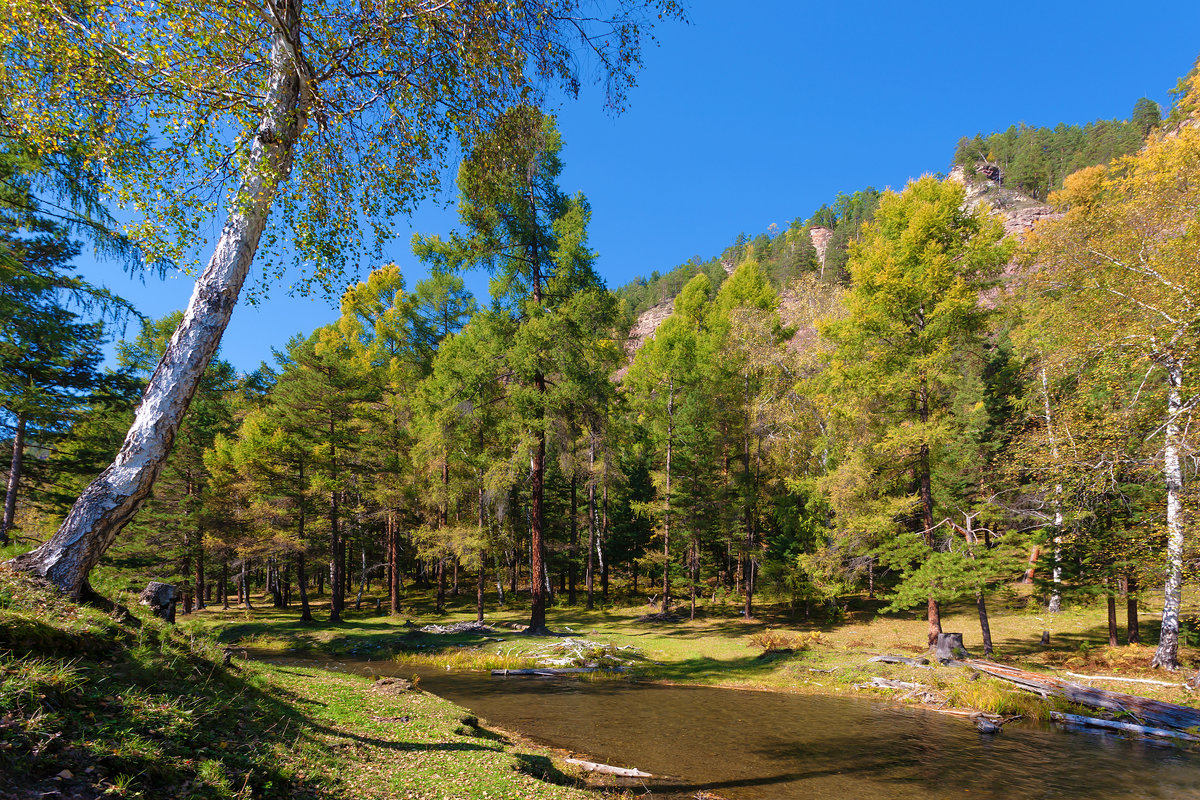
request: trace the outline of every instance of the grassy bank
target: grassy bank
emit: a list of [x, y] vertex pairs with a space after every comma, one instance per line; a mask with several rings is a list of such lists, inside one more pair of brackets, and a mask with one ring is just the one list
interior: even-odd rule
[[[872, 656], [887, 653], [916, 657], [925, 655], [926, 622], [916, 614], [881, 614], [877, 602], [854, 597], [835, 619], [813, 616], [808, 621], [784, 604], [759, 607], [755, 619], [747, 621], [731, 607], [704, 607], [695, 619], [664, 621], [646, 619], [655, 610], [645, 607], [609, 607], [589, 612], [579, 607], [555, 607], [549, 611], [550, 628], [560, 635], [636, 649], [619, 653], [628, 660], [631, 676], [640, 680], [807, 692], [881, 692], [854, 688], [876, 676], [921, 683], [938, 691], [950, 705], [1006, 714], [1045, 715], [1051, 708], [1032, 696], [959, 668], [924, 668], [868, 662]], [[431, 598], [416, 592], [407, 595], [406, 616], [397, 618], [375, 611], [373, 598], [338, 625], [319, 621], [327, 614], [318, 606], [314, 623], [299, 623], [297, 611], [258, 606], [254, 609], [211, 609], [193, 615], [199, 624], [219, 632], [221, 640], [280, 650], [306, 651], [372, 659], [392, 658], [419, 667], [474, 669], [528, 666], [547, 640], [526, 637], [518, 631], [527, 614], [523, 608], [488, 609], [487, 620], [494, 634], [422, 634], [419, 627], [475, 619], [469, 597], [451, 601], [447, 614], [434, 615]], [[1151, 644], [1110, 647], [1104, 603], [1073, 606], [1054, 616], [1046, 615], [1020, 585], [996, 594], [990, 611], [995, 660], [1068, 678], [1067, 672], [1182, 683], [1194, 674], [1200, 653], [1190, 644], [1180, 648], [1186, 672], [1167, 674], [1149, 669], [1158, 620], [1148, 612], [1140, 618], [1142, 640]], [[982, 656], [982, 641], [974, 603], [944, 607], [943, 629], [962, 632], [971, 655]], [[1092, 685], [1189, 705], [1196, 704], [1196, 695], [1186, 688], [1096, 680]], [[1042, 630], [1050, 631], [1050, 645], [1040, 645]]]
[[[629, 668], [619, 678], [802, 692], [892, 695], [859, 687], [873, 676], [920, 683], [931, 690], [902, 700], [1041, 717], [1050, 709], [1037, 698], [961, 669], [869, 663], [869, 657], [883, 653], [922, 656], [925, 623], [913, 614], [880, 614], [876, 604], [859, 597], [835, 618], [805, 620], [786, 606], [764, 606], [751, 621], [722, 606], [705, 607], [696, 619], [656, 620], [647, 607], [552, 608], [549, 621], [556, 637], [526, 637], [519, 629], [527, 613], [524, 608], [488, 609], [490, 631], [446, 634], [419, 630], [430, 622], [445, 625], [475, 618], [467, 597], [453, 599], [448, 614], [434, 615], [429, 596], [412, 592], [401, 618], [374, 611], [374, 597], [333, 625], [319, 601], [313, 606], [317, 622], [300, 623], [296, 608], [208, 609], [186, 616], [175, 627], [146, 616], [143, 609], [79, 605], [0, 567], [0, 796], [26, 799], [57, 792], [60, 797], [302, 798], [591, 797], [549, 752], [476, 725], [466, 711], [432, 695], [341, 673], [225, 660], [227, 645], [399, 661], [418, 669], [478, 669], [528, 666], [550, 645], [568, 639], [602, 643]], [[1050, 619], [1014, 590], [1010, 598], [994, 603], [992, 624], [997, 660], [1062, 676], [1067, 672], [1183, 682], [1185, 676], [1150, 672], [1151, 646], [1109, 647], [1103, 606], [1075, 606]], [[1185, 688], [1097, 681], [1097, 686], [1193, 705], [1196, 697]], [[974, 606], [944, 608], [944, 629], [964, 631], [967, 647], [981, 653]], [[1154, 622], [1148, 613], [1142, 620], [1143, 637], [1153, 642]], [[1198, 653], [1189, 645], [1181, 655], [1193, 669]], [[1039, 645], [1041, 631], [1050, 627], [1050, 646]]]
[[425, 798], [462, 797], [583, 798], [596, 795], [573, 788], [578, 782], [558, 769], [550, 754], [479, 727], [463, 709], [419, 690], [404, 690], [401, 684], [376, 685], [370, 679], [315, 670], [285, 669], [235, 659], [226, 665], [222, 648], [193, 620], [174, 627], [118, 607], [107, 609], [77, 604], [0, 567], [0, 796], [24, 799], [51, 796], [71, 798]]

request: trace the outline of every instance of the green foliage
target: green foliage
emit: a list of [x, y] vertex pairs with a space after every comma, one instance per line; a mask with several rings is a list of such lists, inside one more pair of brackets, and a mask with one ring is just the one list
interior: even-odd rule
[[987, 312], [978, 299], [1007, 259], [1011, 247], [1001, 243], [1000, 224], [983, 210], [965, 211], [961, 185], [928, 177], [910, 183], [903, 193], [885, 195], [861, 243], [852, 250], [846, 317], [825, 324], [821, 332], [834, 344], [823, 389], [839, 427], [844, 431], [842, 461], [820, 483], [835, 509], [839, 547], [855, 555], [882, 543], [892, 563], [920, 565], [903, 580], [937, 599], [939, 575], [946, 575], [945, 591], [962, 591], [954, 571], [969, 569], [948, 545], [955, 520], [968, 512], [975, 488], [955, 476], [979, 473], [981, 455], [979, 445], [985, 409], [978, 382]]
[[[554, 0], [501, 6], [448, 4], [415, 12], [405, 3], [383, 10], [340, 1], [318, 5], [284, 4], [266, 21], [260, 8], [173, 4], [153, 8], [122, 2], [63, 8], [36, 3], [0, 26], [0, 48], [7, 66], [0, 84], [0, 116], [6, 120], [6, 134], [51, 159], [73, 158], [87, 166], [93, 181], [137, 214], [129, 235], [151, 255], [184, 263], [206, 248], [203, 222], [248, 200], [241, 187], [246, 165], [255, 159], [259, 130], [278, 130], [281, 115], [293, 115], [299, 130], [281, 165], [259, 165], [277, 216], [263, 240], [258, 258], [265, 284], [278, 279], [289, 261], [303, 267], [304, 283], [334, 294], [343, 283], [347, 267], [374, 253], [389, 234], [381, 222], [409, 209], [433, 190], [453, 143], [467, 144], [493, 121], [496, 110], [540, 98], [549, 84], [577, 94], [581, 83], [575, 48], [596, 53], [608, 102], [619, 109], [641, 61], [639, 47], [653, 21], [680, 17], [682, 9], [672, 0], [620, 5], [581, 17], [571, 3]], [[277, 33], [285, 27], [305, 51], [286, 56]], [[289, 107], [281, 107], [285, 79], [301, 87]], [[392, 22], [380, 28], [380, 13]]]
[[999, 167], [1004, 185], [1041, 200], [1047, 199], [1050, 193], [1061, 188], [1067, 175], [1086, 167], [1105, 164], [1117, 158], [1136, 152], [1145, 138], [1159, 123], [1162, 114], [1157, 104], [1147, 98], [1141, 98], [1135, 103], [1130, 120], [1100, 120], [1080, 126], [1060, 123], [1053, 128], [1015, 125], [1003, 132], [962, 138], [956, 148], [953, 163], [973, 172], [980, 163]]

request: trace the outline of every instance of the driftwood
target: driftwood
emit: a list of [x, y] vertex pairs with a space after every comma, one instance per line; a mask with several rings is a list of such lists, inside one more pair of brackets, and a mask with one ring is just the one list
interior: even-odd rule
[[867, 663], [898, 663], [921, 668], [932, 669], [929, 665], [928, 659], [921, 659], [919, 660], [903, 656], [886, 654], [884, 655], [876, 656], [869, 659]]
[[1056, 721], [1082, 726], [1133, 733], [1150, 736], [1177, 739], [1194, 742], [1200, 742], [1200, 737], [1190, 734], [1177, 731], [1145, 726], [1122, 722], [1056, 712], [1051, 712], [1050, 717]]
[[656, 778], [653, 774], [644, 772], [634, 768], [629, 769], [616, 767], [609, 765], [572, 758], [566, 758], [564, 762], [581, 768], [585, 771], [630, 778]]
[[908, 682], [892, 680], [874, 676], [868, 684], [861, 684], [862, 686], [869, 687], [885, 688], [909, 690], [925, 690], [929, 688], [920, 684]]
[[1096, 675], [1087, 675], [1066, 671], [1065, 674], [1077, 678], [1092, 680], [1099, 680], [1121, 682], [1136, 683], [1179, 688], [1188, 688], [1187, 684], [1176, 683], [1146, 679], [1128, 678], [1112, 676]]
[[1070, 702], [1119, 714], [1127, 714], [1144, 727], [1184, 730], [1200, 727], [1200, 709], [1184, 706], [1143, 697], [1098, 689], [1074, 683], [1046, 675], [982, 660], [973, 659], [963, 663], [977, 671], [1013, 683], [1022, 688], [1046, 697], [1052, 696], [1061, 697]]
[[628, 669], [624, 667], [595, 667], [561, 668], [550, 668], [506, 669], [491, 669], [491, 675], [504, 677], [513, 676], [533, 676], [550, 677], [562, 675], [593, 673], [599, 671], [608, 671], [623, 672]]

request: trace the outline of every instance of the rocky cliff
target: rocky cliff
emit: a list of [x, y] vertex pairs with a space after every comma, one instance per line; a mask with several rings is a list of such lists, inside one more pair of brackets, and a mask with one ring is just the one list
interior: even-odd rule
[[[1001, 218], [1006, 234], [1022, 237], [1041, 220], [1055, 218], [1057, 214], [1052, 207], [1003, 186], [999, 181], [1001, 177], [998, 170], [992, 173], [984, 171], [968, 179], [962, 167], [955, 167], [947, 178], [966, 184], [966, 205], [973, 209], [986, 201]], [[673, 312], [674, 303], [673, 299], [654, 306], [641, 314], [630, 331], [626, 346], [630, 361], [640, 348]], [[791, 324], [804, 300], [789, 289], [780, 293], [780, 316], [785, 324]], [[809, 231], [820, 262], [823, 266], [832, 231], [827, 227], [815, 226]], [[792, 349], [804, 349], [816, 338], [815, 328], [800, 328], [787, 345]], [[732, 275], [733, 265], [728, 262], [722, 262], [726, 272]], [[621, 369], [615, 376], [618, 380], [626, 373], [627, 367]]]

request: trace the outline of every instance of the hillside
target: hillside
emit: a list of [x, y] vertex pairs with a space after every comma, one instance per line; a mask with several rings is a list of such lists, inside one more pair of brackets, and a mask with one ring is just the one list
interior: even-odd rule
[[[955, 166], [947, 178], [963, 182], [967, 187], [967, 205], [972, 209], [986, 202], [1001, 219], [1007, 235], [1023, 236], [1040, 220], [1053, 217], [1055, 212], [1049, 205], [989, 178], [985, 172], [979, 171], [969, 174], [962, 166]], [[806, 241], [805, 249], [811, 249], [808, 273], [816, 275], [819, 281], [835, 282], [830, 262], [835, 252], [844, 265], [846, 243], [835, 239], [836, 227], [807, 224], [778, 234], [773, 238], [763, 236], [751, 243], [756, 256], [760, 252], [768, 254], [802, 249], [794, 240], [802, 235]], [[630, 328], [626, 348], [631, 359], [674, 310], [673, 294], [637, 314]], [[768, 261], [767, 271], [779, 292], [780, 314], [785, 324], [792, 325], [807, 299], [798, 294], [793, 284], [800, 273], [780, 269], [774, 261]], [[677, 286], [676, 293], [688, 279], [701, 272], [712, 275], [705, 265], [688, 264], [676, 269], [650, 288], [661, 293]], [[813, 339], [816, 330], [810, 326], [797, 328], [788, 345], [793, 348], [800, 348]], [[732, 273], [730, 255], [747, 252], [746, 246], [735, 244], [717, 261], [727, 274]], [[865, 218], [854, 226], [857, 232]], [[627, 292], [627, 287], [617, 291]]]

